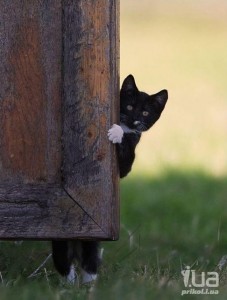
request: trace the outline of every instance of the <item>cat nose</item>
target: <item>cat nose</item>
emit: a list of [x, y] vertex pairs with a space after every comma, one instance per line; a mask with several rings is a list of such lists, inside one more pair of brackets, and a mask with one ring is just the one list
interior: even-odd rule
[[133, 125], [138, 125], [142, 122], [139, 121], [135, 121], [134, 120]]

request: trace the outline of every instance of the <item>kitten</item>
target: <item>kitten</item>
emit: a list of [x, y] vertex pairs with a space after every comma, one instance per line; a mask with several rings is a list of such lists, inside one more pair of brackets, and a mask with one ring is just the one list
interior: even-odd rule
[[[120, 178], [125, 177], [130, 171], [135, 158], [135, 149], [141, 137], [142, 132], [149, 130], [159, 118], [164, 108], [168, 98], [167, 90], [163, 90], [156, 94], [150, 95], [139, 91], [137, 87], [133, 76], [129, 75], [124, 81], [120, 93], [120, 125], [114, 124], [108, 132], [109, 140], [117, 145], [117, 152], [120, 174]], [[56, 268], [61, 275], [66, 276], [69, 282], [74, 282], [75, 276], [74, 267], [72, 263], [74, 259], [78, 260], [82, 269], [82, 283], [87, 283], [96, 279], [97, 275], [97, 271], [101, 260], [101, 256], [99, 253], [99, 242], [95, 241], [84, 241], [76, 240], [74, 241], [52, 241], [53, 260]]]
[[115, 124], [112, 127], [108, 132], [109, 140], [117, 144], [117, 151], [120, 174], [120, 178], [125, 177], [130, 171], [135, 158], [135, 149], [141, 137], [142, 132], [150, 129], [159, 118], [164, 108], [168, 98], [168, 94], [167, 90], [163, 90], [153, 95], [149, 95], [143, 92], [140, 92], [137, 87], [133, 76], [129, 75], [124, 81], [120, 93], [120, 126]]

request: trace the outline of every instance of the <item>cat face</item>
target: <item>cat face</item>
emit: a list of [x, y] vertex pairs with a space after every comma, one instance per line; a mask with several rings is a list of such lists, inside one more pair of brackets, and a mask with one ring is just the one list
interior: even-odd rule
[[168, 94], [167, 90], [163, 90], [153, 95], [149, 95], [143, 92], [140, 92], [137, 87], [133, 76], [129, 75], [124, 81], [120, 93], [120, 121], [129, 128], [140, 132], [148, 130], [159, 118], [164, 108], [168, 98]]

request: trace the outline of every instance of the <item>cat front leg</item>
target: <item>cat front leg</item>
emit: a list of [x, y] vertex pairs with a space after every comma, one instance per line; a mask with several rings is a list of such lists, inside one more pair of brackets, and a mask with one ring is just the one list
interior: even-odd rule
[[52, 243], [52, 255], [55, 267], [60, 274], [66, 278], [68, 283], [74, 283], [76, 279], [76, 275], [73, 263], [74, 254], [73, 247], [72, 243], [69, 241], [63, 241], [53, 240]]
[[82, 277], [82, 284], [86, 284], [96, 280], [97, 278], [97, 272], [101, 262], [101, 257], [99, 249], [99, 242], [93, 241], [83, 241], [82, 243], [81, 241], [82, 250], [81, 257]]
[[109, 129], [108, 133], [108, 137], [111, 142], [115, 144], [116, 143], [121, 143], [122, 141], [122, 137], [123, 139], [124, 132], [121, 126], [117, 125], [118, 124], [113, 124], [111, 128]]

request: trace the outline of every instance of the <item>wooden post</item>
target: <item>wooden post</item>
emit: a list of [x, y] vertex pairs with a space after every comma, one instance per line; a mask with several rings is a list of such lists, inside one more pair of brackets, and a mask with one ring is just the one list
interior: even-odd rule
[[119, 107], [118, 98], [119, 90], [118, 69], [119, 47], [118, 18], [118, 0], [90, 0], [40, 1], [18, 0], [12, 1], [0, 0], [0, 57], [1, 61], [0, 68], [1, 79], [0, 92], [0, 239], [71, 239], [76, 238], [117, 239], [119, 230], [118, 171], [115, 148], [107, 139], [107, 131], [113, 123], [118, 121]]

